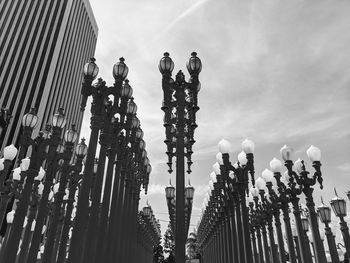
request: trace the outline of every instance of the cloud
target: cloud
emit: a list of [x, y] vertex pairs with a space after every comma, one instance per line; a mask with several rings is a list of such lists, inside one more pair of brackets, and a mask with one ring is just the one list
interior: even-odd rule
[[[203, 63], [203, 69], [199, 77], [202, 85], [199, 95], [199, 106], [193, 158], [193, 171], [189, 177], [195, 189], [194, 207], [201, 207], [217, 150], [217, 143], [224, 137], [233, 145], [231, 160], [235, 160], [242, 141], [248, 137], [256, 143], [255, 164], [257, 177], [273, 157], [279, 157], [279, 148], [285, 144], [292, 145], [297, 155], [307, 160], [305, 151], [311, 143], [322, 149], [322, 169], [325, 187], [323, 191], [315, 190], [315, 201], [320, 200], [321, 193], [327, 201], [333, 197], [333, 187], [342, 192], [346, 191], [349, 170], [350, 142], [349, 124], [350, 120], [350, 77], [348, 73], [350, 66], [350, 32], [348, 28], [350, 21], [348, 13], [350, 1], [339, 1], [335, 4], [329, 1], [262, 1], [258, 0], [238, 1], [227, 0], [215, 1], [193, 0], [165, 1], [160, 0], [138, 1], [122, 1], [104, 0], [103, 6], [98, 0], [90, 0], [100, 29], [96, 54], [97, 62], [100, 67], [101, 76], [109, 83], [113, 83], [111, 69], [118, 57], [124, 56], [129, 67], [129, 79], [134, 91], [135, 100], [138, 106], [138, 116], [145, 134], [146, 147], [153, 169], [150, 179], [149, 195], [155, 210], [164, 211], [165, 197], [160, 199], [159, 194], [164, 195], [164, 189], [171, 177], [175, 183], [175, 171], [170, 177], [167, 170], [164, 139], [163, 114], [160, 109], [163, 97], [161, 86], [161, 75], [156, 67], [164, 51], [169, 51], [175, 64], [174, 74], [180, 69], [184, 70], [191, 51], [196, 50]], [[88, 138], [89, 117], [85, 114], [82, 134]]]
[[345, 172], [350, 172], [350, 163], [345, 163], [343, 164], [342, 164], [337, 167], [340, 171]]

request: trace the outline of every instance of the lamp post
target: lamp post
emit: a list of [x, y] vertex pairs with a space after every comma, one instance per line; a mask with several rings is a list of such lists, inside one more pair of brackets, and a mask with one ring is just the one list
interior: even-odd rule
[[0, 145], [2, 142], [3, 134], [3, 130], [6, 129], [12, 117], [9, 110], [2, 107], [0, 109]]
[[337, 194], [336, 190], [334, 188], [335, 192], [335, 196], [336, 195], [331, 201], [331, 206], [335, 214], [340, 220], [339, 225], [340, 223], [340, 229], [342, 233], [343, 237], [344, 243], [346, 250], [347, 257], [349, 257], [350, 253], [350, 240], [349, 229], [346, 222], [345, 222], [344, 218], [347, 214], [346, 209], [346, 203], [345, 199], [339, 197]]
[[222, 155], [222, 163], [220, 167], [222, 177], [231, 190], [231, 194], [235, 197], [235, 191], [238, 195], [237, 203], [238, 205], [236, 211], [236, 220], [237, 226], [242, 226], [242, 228], [238, 227], [238, 237], [242, 242], [244, 249], [244, 261], [241, 256], [241, 261], [249, 263], [252, 262], [253, 258], [251, 244], [249, 229], [249, 222], [248, 211], [246, 203], [246, 192], [248, 191], [249, 173], [251, 176], [251, 181], [253, 185], [255, 184], [254, 177], [254, 158], [253, 154], [254, 150], [254, 143], [250, 140], [247, 139], [242, 142], [242, 152], [238, 156], [238, 160], [237, 165], [232, 165], [229, 160], [230, 143], [226, 140], [221, 140], [218, 145], [220, 151]]
[[[186, 157], [188, 161], [188, 172], [190, 172], [192, 148], [195, 141], [193, 137], [194, 131], [197, 126], [195, 114], [200, 109], [197, 105], [197, 96], [200, 85], [198, 76], [202, 68], [201, 60], [197, 56], [196, 52], [193, 52], [187, 64], [187, 68], [191, 76], [190, 82], [186, 82], [184, 75], [181, 71], [177, 73], [175, 81], [171, 78], [172, 71], [175, 66], [167, 51], [159, 63], [159, 69], [162, 75], [162, 86], [164, 97], [162, 109], [165, 112], [164, 123], [166, 130], [167, 140], [172, 135], [172, 139], [167, 141], [168, 150], [167, 152], [169, 160], [169, 170], [172, 171], [171, 162], [172, 157], [176, 155], [176, 225], [175, 242], [176, 246], [175, 257], [177, 263], [185, 262], [185, 246], [186, 240], [184, 207], [185, 203], [184, 189], [185, 185], [184, 178], [185, 167], [184, 158]], [[175, 153], [172, 149], [175, 148]]]
[[[104, 126], [106, 107], [109, 107], [110, 103], [105, 103], [109, 95], [114, 95], [114, 107], [117, 107], [118, 95], [118, 90], [116, 89], [106, 87], [104, 82], [100, 78], [97, 84], [93, 86], [92, 81], [98, 76], [98, 67], [95, 63], [95, 59], [91, 59], [90, 62], [85, 64], [84, 69], [84, 80], [82, 86], [82, 96], [83, 94], [81, 109], [84, 110], [88, 96], [92, 96], [91, 119], [91, 131], [85, 168], [79, 199], [78, 198], [77, 212], [75, 220], [75, 227], [73, 228], [69, 256], [69, 260], [73, 262], [80, 262], [83, 258], [84, 253], [81, 252], [84, 250], [86, 230], [89, 222], [89, 213], [88, 209], [89, 205], [89, 198], [92, 181], [92, 174], [97, 145], [98, 135], [100, 131]], [[128, 68], [125, 64], [123, 58], [120, 58], [120, 61], [114, 66], [113, 73], [119, 79], [124, 80], [128, 73]]]
[[[30, 164], [28, 170], [26, 174], [26, 182], [22, 191], [20, 200], [17, 202], [17, 206], [8, 240], [5, 247], [2, 248], [3, 252], [3, 258], [5, 258], [11, 262], [15, 262], [16, 254], [18, 249], [18, 245], [21, 237], [21, 232], [24, 220], [29, 203], [33, 182], [34, 184], [34, 179], [38, 174], [41, 164], [46, 155], [45, 150], [47, 144], [43, 137], [43, 133], [40, 133], [38, 137], [33, 140], [29, 137], [25, 138], [28, 144], [32, 146], [32, 152]], [[26, 122], [24, 117], [21, 125], [27, 125], [34, 122]]]
[[272, 214], [274, 218], [275, 223], [275, 227], [277, 234], [277, 238], [279, 250], [279, 262], [284, 263], [286, 262], [284, 244], [282, 232], [281, 228], [280, 215], [281, 201], [279, 197], [273, 189], [272, 190], [274, 176], [273, 172], [267, 169], [265, 169], [262, 173], [262, 178], [265, 180], [268, 191], [270, 201], [268, 206], [271, 208]]
[[[307, 217], [303, 216], [301, 217], [303, 232], [306, 243], [306, 248], [305, 246], [306, 254], [307, 252], [309, 258], [312, 260], [311, 248], [310, 247], [310, 241], [308, 236], [307, 233], [309, 230], [309, 219]], [[316, 257], [315, 254], [314, 256]], [[312, 262], [314, 261], [310, 261]]]
[[276, 181], [277, 188], [279, 195], [279, 199], [283, 216], [284, 223], [287, 240], [289, 255], [289, 261], [293, 263], [296, 263], [296, 259], [295, 248], [293, 241], [293, 238], [291, 226], [289, 214], [289, 208], [290, 196], [289, 198], [290, 189], [287, 188], [287, 183], [285, 179], [283, 183], [281, 180], [281, 173], [283, 165], [281, 161], [277, 158], [273, 158], [270, 162], [270, 168]]
[[[294, 165], [292, 160], [293, 156], [293, 149], [285, 144], [280, 150], [281, 155], [285, 163], [284, 164], [288, 171], [284, 175], [285, 182], [288, 182], [288, 186], [287, 190], [289, 195], [290, 201], [292, 203], [295, 222], [298, 240], [300, 255], [302, 262], [311, 262], [312, 258], [309, 257], [309, 253], [307, 253], [306, 249], [307, 247], [303, 229], [302, 226], [301, 216], [301, 212], [299, 208], [299, 196], [303, 190], [302, 185], [296, 184], [299, 177], [295, 171], [293, 171], [293, 165]], [[317, 224], [317, 217], [316, 222]]]
[[339, 257], [337, 251], [335, 240], [335, 237], [334, 237], [330, 227], [329, 228], [329, 224], [331, 221], [331, 209], [323, 203], [323, 199], [321, 198], [322, 205], [320, 205], [317, 209], [318, 215], [321, 221], [321, 222], [325, 224], [325, 234], [327, 238], [328, 245], [330, 254], [331, 255], [331, 259], [333, 263], [339, 263]]
[[[54, 206], [54, 210], [51, 218], [51, 222], [50, 227], [48, 231], [43, 258], [42, 257], [42, 262], [48, 262], [46, 263], [52, 262], [53, 253], [54, 245], [55, 240], [60, 217], [61, 209], [62, 204], [68, 179], [69, 165], [72, 155], [75, 142], [78, 138], [78, 134], [73, 124], [71, 129], [67, 130], [64, 136], [65, 145], [64, 148], [64, 152], [58, 156], [58, 159], [62, 159], [63, 161], [59, 183], [59, 187], [57, 192], [55, 195]], [[54, 261], [56, 258], [54, 255]]]
[[61, 140], [61, 135], [62, 131], [65, 126], [67, 121], [62, 108], [59, 108], [57, 112], [53, 115], [52, 120], [52, 134], [50, 138], [45, 139], [45, 144], [49, 146], [48, 152], [46, 156], [46, 174], [44, 184], [44, 188], [39, 205], [36, 219], [36, 223], [32, 239], [28, 256], [28, 263], [35, 263], [37, 258], [37, 253], [39, 249], [41, 238], [42, 232], [42, 228], [45, 222], [48, 212], [48, 200], [52, 185], [53, 185], [53, 180], [57, 171], [57, 165], [58, 161], [57, 157], [58, 153], [57, 150], [59, 147]]

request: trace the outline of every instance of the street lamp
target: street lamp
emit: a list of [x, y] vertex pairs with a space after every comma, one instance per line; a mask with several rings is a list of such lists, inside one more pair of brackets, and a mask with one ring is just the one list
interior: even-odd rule
[[337, 195], [336, 189], [334, 189], [335, 193], [336, 196], [331, 200], [331, 206], [335, 214], [340, 220], [339, 225], [340, 223], [340, 229], [342, 233], [347, 256], [349, 257], [350, 253], [350, 240], [349, 229], [346, 222], [345, 222], [344, 218], [347, 214], [346, 206], [346, 202], [345, 199], [341, 198]]
[[[293, 156], [293, 149], [290, 147], [285, 145], [279, 150], [285, 163], [284, 164], [287, 169], [287, 173], [285, 174], [285, 178], [288, 183], [289, 188], [290, 200], [293, 206], [293, 211], [299, 240], [299, 246], [302, 260], [309, 263], [312, 259], [308, 257], [310, 255], [307, 250], [307, 246], [300, 216], [301, 213], [299, 207], [299, 195], [303, 192], [306, 197], [306, 204], [308, 208], [312, 233], [315, 244], [316, 255], [316, 260], [321, 263], [326, 263], [326, 258], [324, 248], [320, 236], [318, 227], [317, 216], [314, 205], [315, 206], [312, 195], [314, 189], [310, 187], [315, 185], [317, 180], [320, 184], [322, 189], [322, 177], [320, 169], [321, 164], [320, 161], [321, 154], [319, 149], [313, 146], [307, 150], [308, 157], [312, 161], [315, 172], [312, 178], [308, 177], [309, 172], [306, 171], [304, 161], [298, 159], [294, 164], [292, 160]], [[296, 167], [297, 173], [293, 170], [293, 165]]]
[[289, 213], [290, 191], [287, 187], [288, 183], [286, 180], [281, 181], [281, 173], [283, 165], [281, 161], [277, 158], [273, 158], [270, 162], [269, 165], [275, 179], [277, 188], [279, 194], [280, 208], [282, 210], [285, 229], [287, 240], [289, 255], [289, 259], [292, 263], [296, 263], [296, 257], [291, 225]]
[[251, 244], [249, 229], [249, 222], [248, 211], [246, 203], [246, 193], [248, 190], [249, 175], [250, 173], [252, 185], [255, 185], [254, 172], [254, 158], [253, 154], [255, 146], [253, 141], [246, 139], [241, 143], [242, 152], [238, 154], [238, 163], [233, 166], [229, 160], [230, 143], [226, 140], [222, 140], [217, 144], [222, 155], [222, 165], [220, 165], [221, 175], [225, 183], [228, 184], [233, 199], [235, 199], [238, 204], [236, 211], [236, 222], [238, 226], [242, 225], [242, 228], [238, 227], [238, 236], [240, 244], [243, 244], [244, 250], [244, 259], [240, 258], [248, 263], [252, 262], [253, 258]]
[[196, 52], [193, 52], [187, 64], [188, 71], [191, 76], [189, 82], [185, 82], [185, 77], [181, 70], [178, 72], [174, 81], [171, 77], [174, 67], [174, 63], [166, 51], [159, 63], [159, 69], [162, 75], [162, 86], [164, 97], [162, 108], [164, 112], [164, 126], [166, 130], [166, 139], [169, 171], [172, 172], [172, 158], [176, 155], [176, 226], [175, 241], [176, 245], [175, 258], [178, 263], [185, 262], [185, 245], [186, 241], [185, 218], [184, 208], [185, 204], [185, 197], [184, 192], [185, 184], [184, 180], [185, 166], [184, 159], [186, 156], [188, 168], [186, 172], [190, 173], [192, 163], [191, 158], [192, 152], [192, 146], [195, 141], [193, 137], [195, 128], [197, 127], [196, 120], [196, 113], [199, 109], [197, 102], [197, 97], [200, 86], [198, 76], [202, 68], [201, 60], [197, 56]]
[[326, 234], [329, 250], [331, 257], [333, 263], [339, 263], [339, 257], [337, 251], [335, 240], [335, 239], [332, 232], [330, 226], [329, 228], [329, 224], [331, 221], [331, 208], [325, 205], [322, 198], [321, 199], [322, 204], [317, 208], [318, 215], [321, 221], [321, 222], [325, 224], [325, 236]]

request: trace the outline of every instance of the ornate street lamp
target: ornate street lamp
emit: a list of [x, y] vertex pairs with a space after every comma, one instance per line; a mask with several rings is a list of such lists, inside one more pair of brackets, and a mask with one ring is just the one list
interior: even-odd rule
[[335, 237], [334, 237], [330, 227], [329, 228], [329, 223], [331, 223], [331, 208], [325, 205], [322, 198], [321, 199], [322, 205], [321, 205], [317, 208], [317, 212], [321, 222], [325, 224], [325, 234], [327, 238], [328, 245], [330, 254], [331, 255], [331, 259], [333, 263], [339, 263], [339, 257], [337, 251], [335, 240]]
[[295, 248], [294, 244], [289, 213], [290, 192], [291, 190], [287, 188], [288, 182], [284, 178], [282, 183], [281, 177], [281, 173], [283, 165], [281, 161], [277, 158], [273, 158], [270, 162], [270, 168], [276, 181], [276, 184], [279, 195], [279, 199], [283, 216], [284, 223], [287, 240], [289, 255], [289, 259], [292, 263], [296, 263], [296, 259]]
[[322, 177], [320, 169], [321, 164], [320, 161], [321, 154], [319, 149], [313, 146], [307, 150], [308, 157], [312, 161], [315, 172], [312, 178], [308, 177], [309, 172], [305, 170], [304, 161], [298, 159], [294, 164], [296, 168], [297, 172], [293, 171], [293, 160], [292, 162], [293, 155], [293, 151], [291, 147], [285, 145], [280, 150], [282, 157], [285, 162], [284, 166], [288, 169], [285, 175], [285, 180], [288, 181], [290, 200], [293, 206], [293, 212], [295, 219], [299, 241], [298, 239], [302, 261], [308, 262], [312, 260], [309, 256], [306, 243], [304, 232], [302, 228], [302, 224], [300, 215], [301, 213], [299, 207], [299, 195], [303, 192], [306, 197], [306, 203], [309, 212], [311, 229], [315, 245], [316, 255], [316, 260], [321, 263], [325, 263], [326, 259], [324, 247], [320, 237], [315, 206], [312, 195], [314, 189], [310, 187], [315, 185], [317, 180], [320, 184], [322, 189]]
[[349, 229], [346, 222], [345, 222], [344, 218], [347, 214], [346, 206], [346, 202], [345, 199], [341, 198], [337, 195], [336, 189], [334, 189], [335, 193], [336, 196], [331, 200], [331, 206], [335, 214], [340, 220], [339, 225], [340, 223], [340, 229], [342, 233], [345, 247], [346, 249], [347, 255], [349, 258], [350, 252], [350, 240]]
[[1, 137], [3, 129], [4, 129], [8, 126], [9, 122], [12, 117], [9, 110], [2, 107], [0, 109], [0, 137]]
[[176, 226], [175, 241], [176, 245], [175, 258], [178, 263], [185, 262], [185, 245], [186, 241], [185, 210], [185, 197], [184, 192], [185, 184], [184, 180], [185, 166], [184, 159], [186, 156], [188, 168], [186, 172], [190, 173], [192, 163], [191, 158], [192, 152], [192, 146], [195, 141], [193, 137], [195, 128], [197, 127], [196, 120], [196, 113], [199, 109], [197, 102], [197, 97], [200, 85], [198, 76], [202, 68], [201, 60], [197, 56], [196, 52], [193, 52], [187, 64], [187, 68], [191, 76], [190, 81], [186, 83], [184, 74], [180, 71], [177, 73], [175, 81], [171, 78], [174, 67], [174, 63], [166, 51], [159, 63], [159, 69], [162, 75], [162, 87], [164, 95], [163, 105], [161, 109], [164, 111], [164, 126], [166, 130], [166, 139], [169, 171], [172, 172], [172, 158], [176, 155]]
[[254, 158], [253, 154], [255, 146], [251, 140], [246, 139], [242, 143], [242, 152], [238, 156], [238, 163], [233, 166], [229, 160], [230, 143], [226, 140], [221, 140], [218, 145], [220, 151], [222, 155], [222, 165], [220, 165], [221, 175], [225, 183], [227, 183], [233, 195], [233, 200], [235, 194], [233, 192], [237, 193], [236, 199], [238, 203], [238, 209], [236, 209], [236, 222], [239, 227], [241, 224], [243, 229], [238, 228], [238, 236], [240, 244], [244, 244], [244, 262], [252, 262], [253, 258], [251, 244], [249, 229], [249, 222], [248, 211], [246, 203], [246, 192], [248, 192], [248, 184], [249, 180], [247, 176], [251, 175], [251, 181], [253, 185], [255, 184], [254, 175]]

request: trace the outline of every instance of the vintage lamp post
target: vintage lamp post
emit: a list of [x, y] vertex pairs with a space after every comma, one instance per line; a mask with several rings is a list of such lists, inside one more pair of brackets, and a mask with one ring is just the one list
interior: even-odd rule
[[318, 215], [321, 221], [321, 222], [325, 224], [325, 234], [327, 238], [328, 245], [330, 254], [331, 255], [331, 259], [333, 263], [339, 263], [339, 255], [338, 255], [335, 241], [335, 237], [334, 237], [330, 227], [329, 228], [329, 224], [331, 221], [331, 208], [327, 206], [323, 203], [323, 199], [321, 198], [322, 205], [320, 205], [317, 209]]
[[334, 188], [335, 192], [335, 196], [336, 195], [331, 201], [331, 206], [335, 214], [340, 220], [339, 225], [340, 223], [340, 229], [342, 233], [347, 255], [348, 258], [350, 255], [350, 240], [349, 229], [346, 222], [345, 222], [344, 218], [347, 214], [346, 206], [346, 202], [345, 199], [339, 197], [337, 194], [336, 190]]
[[[229, 142], [223, 139], [218, 144], [219, 150], [222, 155], [222, 160], [220, 164], [221, 175], [225, 183], [227, 183], [232, 191], [238, 193], [239, 207], [236, 212], [236, 222], [238, 226], [242, 223], [242, 228], [238, 227], [238, 238], [242, 241], [244, 249], [244, 261], [248, 263], [252, 262], [253, 258], [251, 244], [249, 228], [249, 218], [248, 209], [246, 203], [246, 192], [248, 191], [249, 173], [251, 176], [251, 181], [253, 185], [255, 184], [254, 175], [254, 158], [253, 154], [255, 146], [253, 141], [247, 139], [242, 142], [242, 152], [238, 154], [238, 164], [232, 165], [229, 159], [229, 153], [231, 146]], [[241, 211], [241, 215], [237, 214]], [[244, 231], [241, 234], [240, 231]]]
[[166, 138], [169, 172], [172, 172], [172, 158], [176, 155], [176, 225], [175, 242], [176, 246], [175, 257], [177, 263], [185, 262], [185, 245], [186, 241], [185, 210], [185, 195], [184, 191], [185, 185], [185, 167], [184, 158], [187, 157], [188, 171], [189, 174], [191, 171], [190, 167], [192, 163], [191, 158], [192, 152], [192, 146], [195, 141], [193, 137], [195, 128], [197, 127], [196, 120], [196, 113], [199, 109], [197, 102], [197, 97], [200, 86], [198, 76], [202, 68], [201, 60], [197, 57], [197, 53], [193, 52], [187, 64], [187, 68], [191, 76], [190, 81], [186, 83], [184, 74], [180, 71], [177, 73], [175, 81], [171, 78], [174, 67], [174, 63], [166, 51], [159, 63], [159, 69], [162, 75], [162, 86], [164, 97], [162, 109], [165, 113], [164, 120], [164, 126], [166, 129]]

